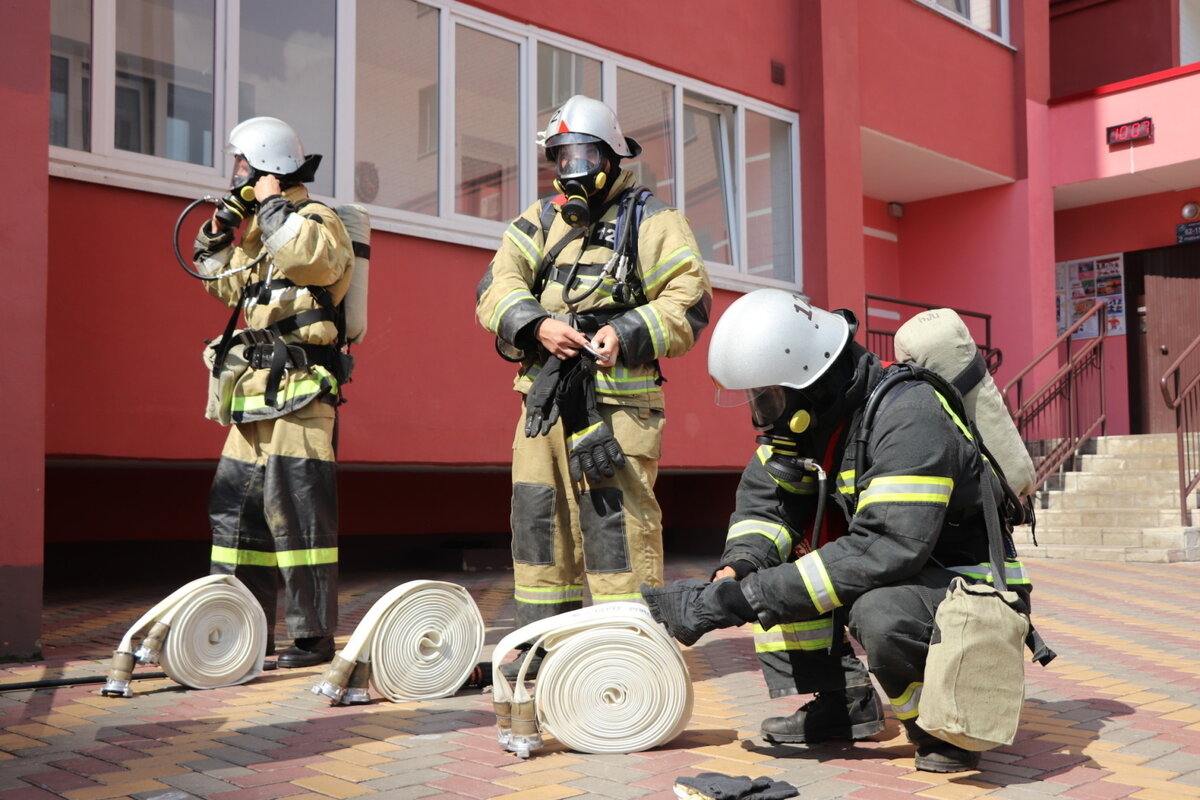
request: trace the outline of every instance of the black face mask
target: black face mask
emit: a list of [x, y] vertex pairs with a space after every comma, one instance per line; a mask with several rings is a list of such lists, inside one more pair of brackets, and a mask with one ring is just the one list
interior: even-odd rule
[[615, 160], [604, 145], [594, 142], [580, 142], [561, 145], [555, 155], [557, 162], [555, 186], [566, 198], [560, 210], [562, 218], [573, 227], [583, 227], [591, 224], [593, 213], [591, 198], [600, 196], [603, 189], [610, 185], [609, 167]]
[[814, 455], [802, 451], [803, 444], [812, 440], [809, 436], [803, 436], [817, 425], [817, 417], [813, 406], [803, 392], [779, 386], [771, 388], [752, 401], [752, 413], [755, 425], [761, 432], [756, 441], [772, 448], [772, 453], [765, 465], [768, 473], [780, 481], [792, 484], [798, 483], [810, 466]]

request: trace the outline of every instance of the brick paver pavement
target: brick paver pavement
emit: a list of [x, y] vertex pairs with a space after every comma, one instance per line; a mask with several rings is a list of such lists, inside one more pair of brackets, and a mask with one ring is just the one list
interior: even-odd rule
[[[393, 798], [670, 798], [675, 777], [709, 771], [776, 778], [796, 784], [805, 800], [992, 797], [1166, 800], [1200, 795], [1200, 564], [1149, 565], [1075, 561], [1034, 561], [1036, 623], [1060, 657], [1045, 669], [1030, 664], [1022, 727], [1013, 745], [984, 753], [980, 771], [943, 777], [913, 770], [913, 751], [894, 720], [871, 742], [810, 747], [772, 747], [757, 735], [761, 717], [789, 713], [802, 698], [768, 700], [747, 629], [716, 632], [684, 652], [695, 685], [695, 710], [687, 731], [662, 749], [626, 755], [590, 755], [571, 752], [553, 741], [527, 761], [504, 752], [495, 743], [490, 697], [474, 689], [437, 701], [331, 707], [309, 691], [324, 668], [268, 672], [244, 686], [204, 691], [188, 690], [166, 679], [135, 680], [133, 699], [100, 697], [97, 683], [30, 690], [3, 690], [3, 684], [102, 675], [112, 650], [133, 620], [175, 587], [164, 586], [56, 593], [47, 599], [43, 629], [44, 662], [0, 665], [0, 800], [139, 798], [145, 800], [389, 797]], [[436, 578], [460, 583], [470, 590], [489, 624], [486, 652], [512, 626], [511, 572], [484, 571], [433, 575], [382, 573], [343, 575], [341, 645], [376, 598], [407, 579]], [[701, 576], [708, 562], [675, 558], [667, 577]]]

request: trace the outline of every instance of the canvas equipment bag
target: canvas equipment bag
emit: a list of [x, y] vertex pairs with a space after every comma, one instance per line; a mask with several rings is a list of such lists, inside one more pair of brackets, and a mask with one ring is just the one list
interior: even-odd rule
[[237, 339], [241, 331], [234, 331], [218, 337], [206, 345], [202, 355], [209, 376], [208, 387], [208, 396], [205, 417], [227, 427], [231, 423], [232, 403], [235, 386], [250, 366], [243, 354], [245, 349], [239, 346], [231, 347], [224, 352], [219, 369], [214, 368], [222, 351], [222, 343], [228, 335], [232, 341]]
[[937, 609], [935, 639], [928, 652], [917, 725], [938, 738], [970, 751], [981, 751], [1013, 743], [1024, 700], [1024, 641], [1030, 630], [1029, 617], [1015, 610], [1017, 593], [999, 590], [991, 584], [972, 584], [957, 576]]

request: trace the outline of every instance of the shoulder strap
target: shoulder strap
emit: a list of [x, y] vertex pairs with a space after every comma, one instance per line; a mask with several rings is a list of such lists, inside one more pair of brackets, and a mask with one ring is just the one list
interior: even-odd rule
[[[545, 250], [542, 260], [539, 265], [532, 292], [536, 300], [540, 300], [545, 288], [550, 271], [554, 264], [557, 257], [567, 245], [582, 235], [588, 229], [584, 227], [573, 227], [557, 242]], [[551, 199], [546, 199], [539, 217], [543, 241], [545, 247], [549, 229], [558, 210]]]

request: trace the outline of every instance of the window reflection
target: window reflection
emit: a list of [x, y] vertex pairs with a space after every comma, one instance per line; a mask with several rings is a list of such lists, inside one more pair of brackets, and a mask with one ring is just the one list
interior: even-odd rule
[[[599, 61], [539, 42], [537, 60], [537, 131], [543, 131], [553, 113], [573, 95], [580, 94], [601, 100], [601, 65]], [[539, 150], [538, 154], [537, 197], [545, 197], [558, 193], [553, 186], [555, 175], [554, 166], [544, 158], [544, 153]]]
[[675, 202], [673, 148], [674, 115], [673, 87], [669, 84], [620, 69], [617, 74], [618, 102], [617, 115], [624, 135], [634, 138], [643, 148], [642, 155], [625, 165], [637, 174], [639, 183], [652, 189], [658, 198], [672, 206]]
[[80, 150], [90, 150], [91, 16], [90, 0], [51, 0], [50, 121], [49, 144]]
[[515, 43], [461, 26], [457, 29], [456, 54], [455, 118], [456, 130], [455, 155], [456, 211], [461, 214], [503, 221], [510, 220], [520, 212], [517, 206], [518, 60], [519, 47]]
[[685, 211], [691, 223], [705, 261], [731, 265], [735, 264], [729, 222], [735, 199], [730, 186], [729, 162], [731, 146], [732, 108], [715, 103], [689, 98], [684, 106], [684, 143]]
[[748, 256], [747, 273], [787, 281], [795, 281], [795, 249], [793, 239], [794, 207], [792, 193], [791, 125], [748, 110], [745, 114], [746, 235]]

